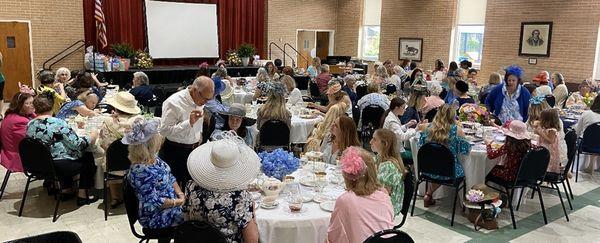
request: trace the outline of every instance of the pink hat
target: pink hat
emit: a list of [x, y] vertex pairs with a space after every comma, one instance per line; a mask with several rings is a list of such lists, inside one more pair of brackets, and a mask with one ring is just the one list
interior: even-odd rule
[[532, 139], [528, 131], [527, 130], [526, 124], [521, 121], [517, 120], [512, 120], [514, 121], [511, 121], [507, 128], [502, 128], [503, 131], [506, 136], [509, 136], [518, 140], [528, 139]]

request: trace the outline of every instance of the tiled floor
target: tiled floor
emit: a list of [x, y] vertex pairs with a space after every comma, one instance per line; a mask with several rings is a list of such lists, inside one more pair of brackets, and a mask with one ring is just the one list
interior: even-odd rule
[[[454, 228], [449, 225], [451, 199], [444, 199], [437, 205], [426, 210], [422, 207], [422, 200], [417, 200], [414, 218], [409, 216], [403, 230], [410, 234], [417, 242], [592, 242], [600, 240], [600, 173], [596, 172], [593, 176], [586, 174], [580, 174], [580, 182], [572, 184], [575, 197], [573, 203], [574, 211], [567, 208], [571, 222], [566, 222], [557, 196], [544, 192], [544, 198], [549, 224], [544, 226], [537, 197], [533, 200], [527, 199], [516, 214], [518, 230], [512, 229], [508, 209], [503, 209], [498, 220], [500, 230], [475, 232], [472, 226], [458, 208]], [[22, 218], [17, 215], [26, 178], [21, 174], [12, 174], [4, 196], [0, 202], [0, 241], [4, 241], [43, 233], [61, 230], [75, 231], [85, 242], [136, 242], [136, 238], [131, 234], [123, 207], [113, 210], [107, 221], [104, 220], [101, 200], [95, 204], [77, 208], [73, 199], [61, 204], [59, 211], [60, 216], [57, 222], [52, 223], [51, 216], [55, 201], [41, 189], [41, 182], [31, 183]], [[6, 171], [0, 167], [0, 178]]]

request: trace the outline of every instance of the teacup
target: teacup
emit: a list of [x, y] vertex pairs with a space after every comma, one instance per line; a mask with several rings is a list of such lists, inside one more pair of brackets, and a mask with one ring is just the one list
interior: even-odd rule
[[262, 200], [262, 204], [266, 206], [272, 206], [276, 204], [277, 200], [277, 196], [265, 196]]

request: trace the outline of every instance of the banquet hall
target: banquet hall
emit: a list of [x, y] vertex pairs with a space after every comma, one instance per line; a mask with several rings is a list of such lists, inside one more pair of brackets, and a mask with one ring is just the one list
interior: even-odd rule
[[600, 235], [600, 118], [600, 2], [579, 0], [304, 0], [0, 0], [0, 242], [366, 242], [596, 242]]

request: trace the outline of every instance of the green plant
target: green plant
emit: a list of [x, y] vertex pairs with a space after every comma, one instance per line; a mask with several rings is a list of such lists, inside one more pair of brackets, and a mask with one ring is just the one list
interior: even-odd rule
[[241, 45], [240, 46], [237, 51], [238, 56], [242, 58], [245, 57], [252, 57], [255, 53], [255, 47], [251, 44], [245, 43]]
[[133, 47], [130, 44], [126, 43], [118, 43], [116, 44], [112, 44], [111, 47], [112, 51], [113, 49], [114, 54], [120, 57], [125, 58], [134, 58], [136, 53]]

